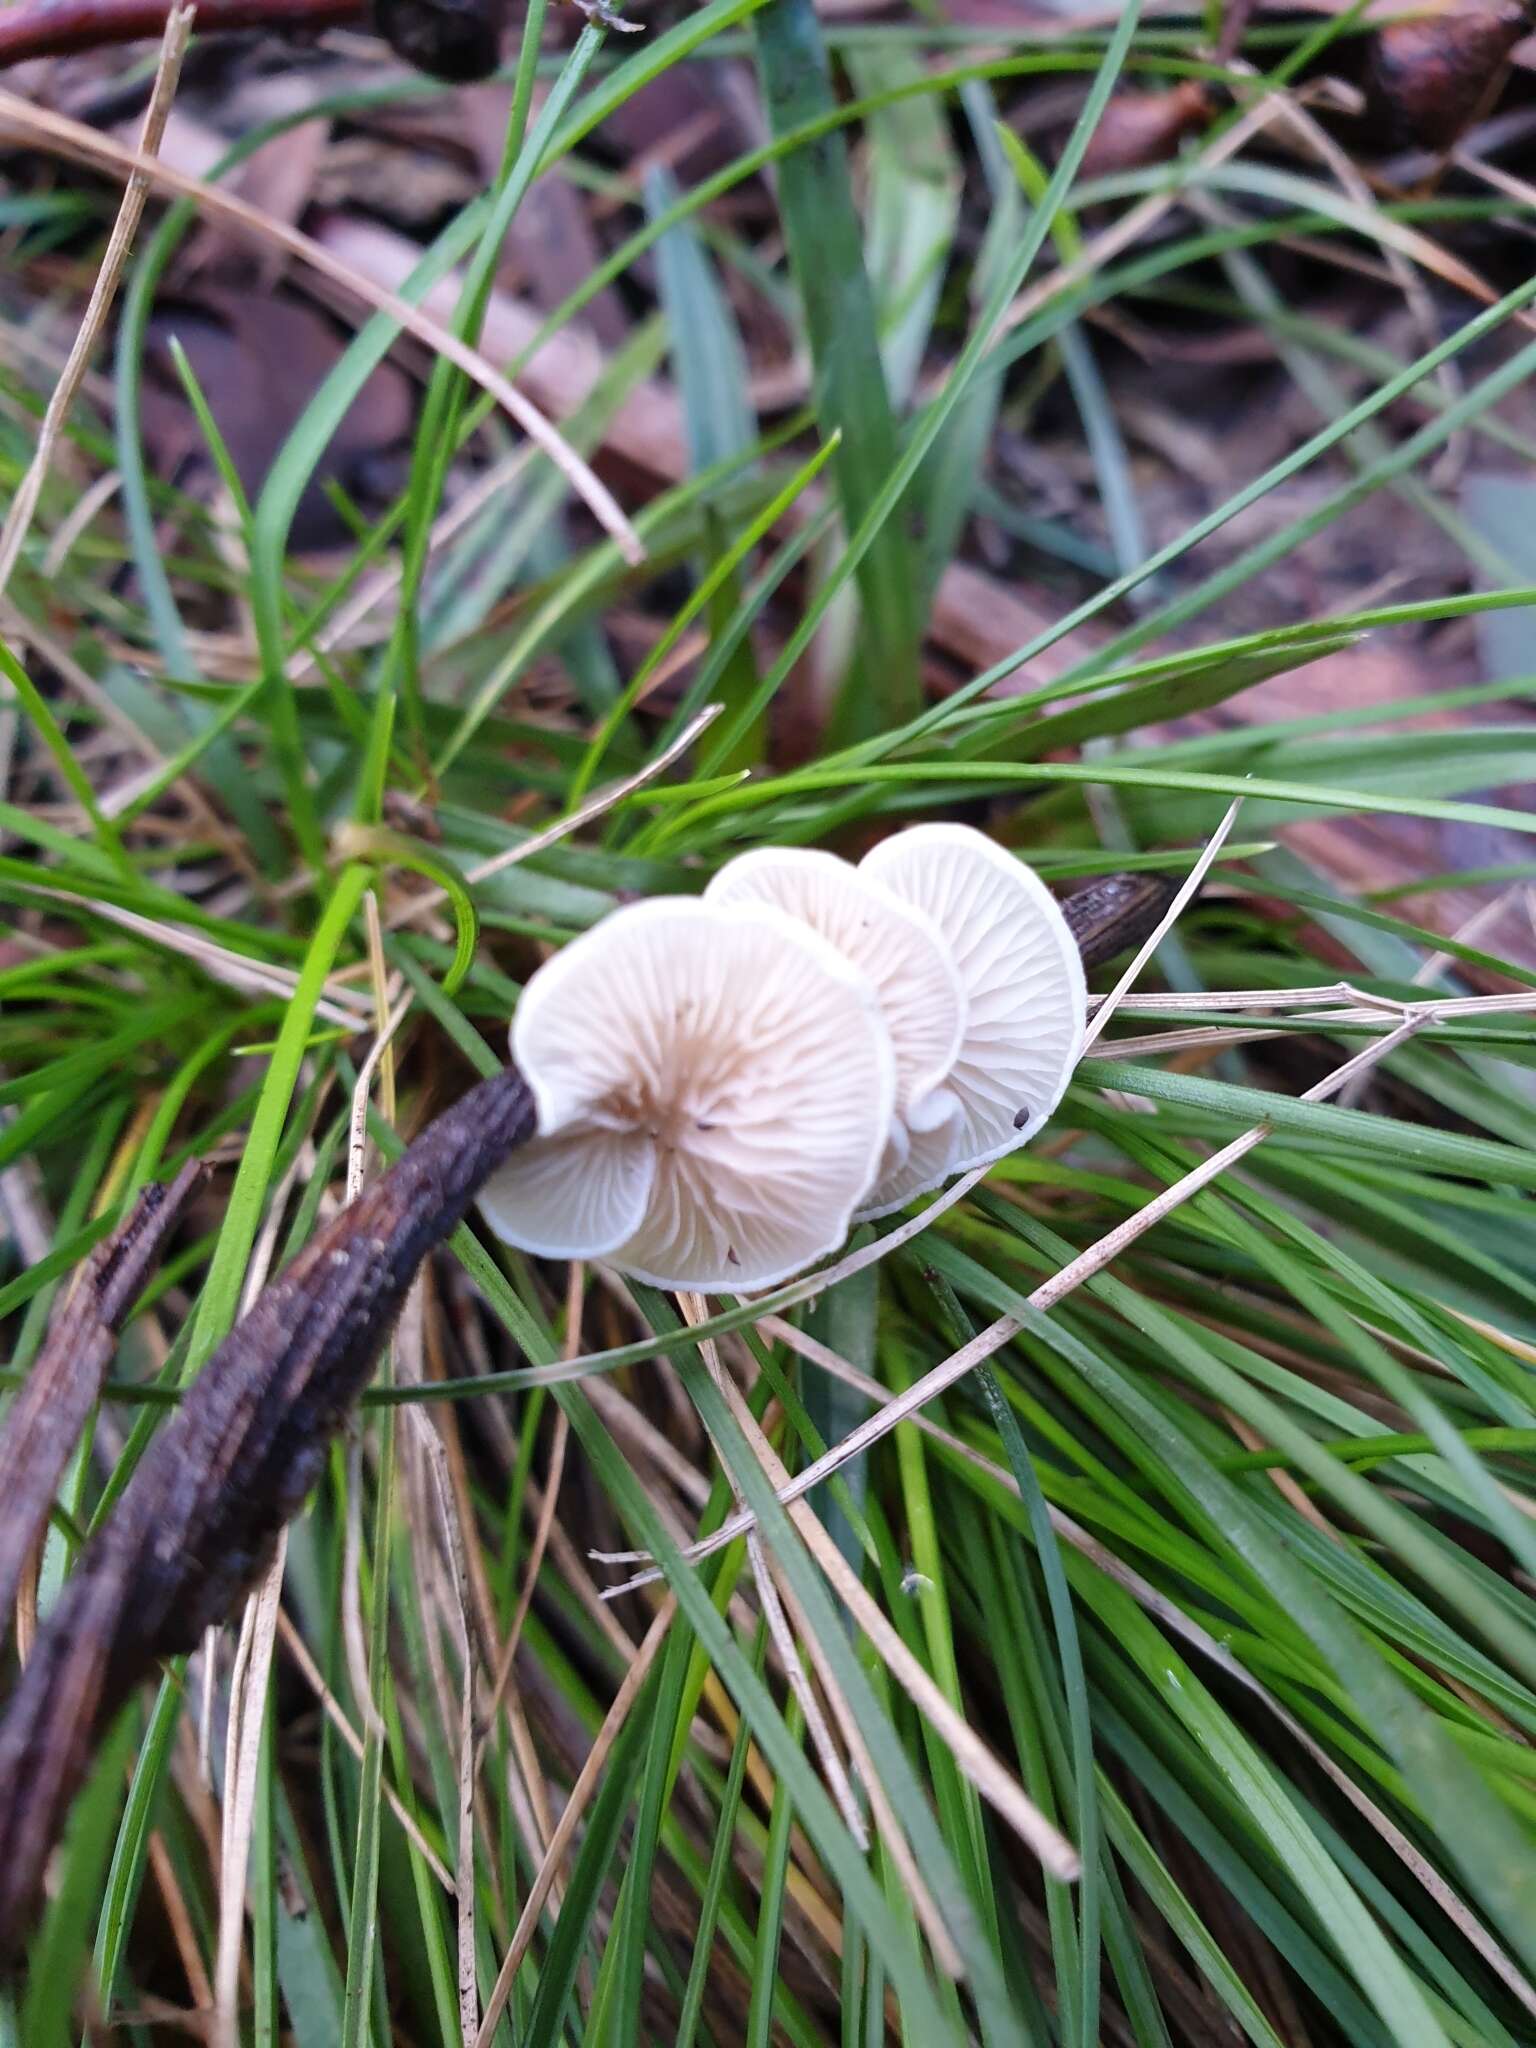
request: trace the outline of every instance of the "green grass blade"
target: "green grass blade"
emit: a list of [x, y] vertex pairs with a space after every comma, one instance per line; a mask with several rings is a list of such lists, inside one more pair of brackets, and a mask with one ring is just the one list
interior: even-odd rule
[[[875, 310], [852, 193], [849, 160], [841, 134], [833, 131], [785, 156], [779, 170], [779, 206], [812, 359], [816, 418], [824, 441], [841, 436], [834, 466], [844, 521], [850, 533], [863, 530], [898, 459], [896, 428], [883, 368]], [[853, 736], [914, 716], [920, 704], [909, 536], [894, 516], [872, 531], [857, 570], [861, 615], [859, 656], [840, 699], [839, 720]], [[831, 78], [813, 0], [771, 0], [755, 17], [756, 50], [768, 119], [777, 135], [827, 114], [832, 104]]]

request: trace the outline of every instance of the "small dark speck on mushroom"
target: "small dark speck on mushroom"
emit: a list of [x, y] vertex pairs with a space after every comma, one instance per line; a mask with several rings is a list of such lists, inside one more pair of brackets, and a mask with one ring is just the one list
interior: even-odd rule
[[696, 1129], [701, 1132], [710, 1132], [717, 1128], [716, 1123], [712, 1120], [696, 1119]]
[[734, 1266], [739, 1266], [740, 1260], [732, 1247], [727, 1247], [727, 1258], [730, 1264]]
[[1020, 1108], [1016, 1113], [1013, 1120], [1014, 1129], [1024, 1129], [1029, 1122], [1031, 1114], [1031, 1109], [1027, 1105]]

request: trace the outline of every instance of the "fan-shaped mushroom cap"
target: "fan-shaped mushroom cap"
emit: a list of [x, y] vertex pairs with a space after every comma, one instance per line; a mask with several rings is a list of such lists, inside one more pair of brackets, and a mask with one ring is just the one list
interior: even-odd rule
[[747, 852], [728, 863], [707, 886], [704, 901], [726, 905], [767, 902], [815, 929], [860, 970], [875, 988], [890, 1036], [895, 1061], [897, 1118], [926, 1128], [949, 1117], [953, 1104], [929, 1100], [944, 1084], [960, 1048], [965, 1017], [965, 995], [955, 964], [938, 929], [924, 912], [833, 854], [817, 850], [764, 848]]
[[1057, 1104], [1080, 1055], [1085, 1027], [1085, 987], [1079, 949], [1056, 901], [1034, 872], [982, 834], [966, 826], [934, 824], [908, 828], [874, 847], [859, 868], [931, 918], [948, 945], [967, 995], [967, 1013], [962, 1045], [945, 1084], [960, 1104], [952, 1123], [930, 1132], [913, 1132], [909, 1156], [893, 1173], [883, 1174], [860, 1209], [863, 1215], [885, 1214], [955, 1173], [998, 1156], [1038, 1129]]
[[854, 1206], [875, 1174], [892, 1115], [895, 1065], [877, 997], [869, 981], [818, 933], [770, 906], [726, 908], [689, 899], [660, 899], [619, 910], [567, 946], [529, 981], [513, 1018], [512, 1051], [538, 1106], [540, 1139], [516, 1155], [479, 1198], [490, 1227], [522, 1248], [564, 1256], [611, 1256], [616, 1265], [661, 1287], [736, 1291], [774, 1284], [841, 1244]]
[[552, 1137], [536, 1138], [482, 1188], [478, 1205], [496, 1235], [530, 1253], [551, 1258], [588, 1258], [616, 1252], [640, 1226], [655, 1174], [655, 1149], [642, 1132], [607, 1130], [583, 1121]]

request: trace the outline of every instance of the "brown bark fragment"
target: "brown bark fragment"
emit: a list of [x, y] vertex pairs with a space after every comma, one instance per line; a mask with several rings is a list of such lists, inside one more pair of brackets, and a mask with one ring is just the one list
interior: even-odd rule
[[28, 1561], [36, 1552], [63, 1472], [112, 1358], [119, 1329], [153, 1269], [169, 1233], [205, 1172], [195, 1161], [184, 1167], [173, 1183], [145, 1186], [122, 1225], [91, 1252], [71, 1287], [54, 1311], [41, 1351], [8, 1410], [0, 1437], [0, 1644], [3, 1640]]

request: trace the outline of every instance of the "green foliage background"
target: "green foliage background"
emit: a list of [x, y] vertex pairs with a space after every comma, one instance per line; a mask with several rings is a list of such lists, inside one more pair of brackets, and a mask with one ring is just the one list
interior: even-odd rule
[[[1196, 29], [1143, 23], [978, 37], [912, 11], [875, 28], [819, 23], [808, 0], [715, 0], [632, 43], [588, 29], [564, 56], [542, 55], [542, 0], [528, 11], [502, 178], [449, 223], [405, 291], [460, 268], [456, 331], [472, 342], [516, 208], [553, 167], [612, 184], [591, 152], [608, 115], [670, 67], [748, 52], [758, 67], [770, 139], [688, 191], [648, 180], [633, 231], [548, 325], [655, 253], [655, 310], [565, 429], [589, 451], [623, 394], [670, 354], [694, 459], [689, 479], [640, 507], [638, 569], [610, 538], [551, 538], [568, 483], [542, 456], [510, 495], [434, 551], [454, 452], [478, 435], [495, 457], [516, 445], [493, 406], [445, 361], [432, 372], [407, 486], [318, 586], [289, 547], [294, 509], [337, 423], [396, 337], [376, 316], [311, 400], [253, 504], [222, 454], [239, 546], [220, 546], [207, 517], [145, 472], [136, 392], [156, 283], [193, 219], [179, 204], [133, 258], [107, 401], [73, 422], [72, 454], [121, 473], [122, 517], [100, 515], [49, 565], [76, 492], [58, 475], [8, 595], [12, 776], [33, 795], [0, 804], [0, 895], [26, 935], [0, 972], [0, 1167], [31, 1176], [52, 1247], [2, 1278], [13, 1387], [37, 1353], [51, 1302], [145, 1181], [199, 1152], [235, 1164], [131, 1325], [42, 1566], [45, 1607], [159, 1416], [238, 1312], [252, 1256], [302, 1244], [347, 1155], [347, 1113], [373, 1024], [367, 902], [436, 884], [447, 924], [386, 923], [373, 949], [412, 1001], [374, 1103], [382, 1155], [501, 1049], [518, 976], [625, 893], [697, 888], [745, 845], [837, 843], [860, 826], [979, 813], [1054, 883], [1125, 867], [1184, 872], [1234, 794], [1245, 799], [1213, 887], [1163, 951], [1148, 987], [1171, 997], [1120, 1022], [1141, 1036], [1083, 1069], [1048, 1139], [857, 1278], [791, 1311], [805, 1332], [893, 1390], [1003, 1313], [1020, 1333], [977, 1373], [814, 1497], [909, 1650], [1080, 1850], [1075, 1884], [1048, 1880], [976, 1793], [951, 1751], [848, 1624], [671, 1306], [590, 1282], [578, 1326], [560, 1276], [486, 1247], [471, 1229], [435, 1275], [428, 1353], [448, 1384], [402, 1385], [398, 1359], [308, 1513], [288, 1562], [288, 1617], [362, 1753], [280, 1648], [254, 1777], [244, 2039], [326, 2048], [464, 2039], [456, 1942], [466, 1939], [482, 2006], [544, 1856], [537, 1815], [556, 1816], [656, 1608], [599, 1609], [587, 1546], [645, 1547], [677, 1602], [489, 2041], [1504, 2047], [1536, 2041], [1535, 1057], [1529, 1019], [1475, 1005], [1391, 1052], [1363, 1102], [1297, 1099], [1380, 1026], [1320, 1024], [1296, 1000], [1261, 1019], [1201, 1005], [1207, 991], [1284, 993], [1347, 980], [1380, 999], [1421, 999], [1439, 940], [1313, 869], [1283, 828], [1320, 814], [1381, 813], [1531, 833], [1527, 812], [1477, 796], [1536, 770], [1536, 735], [1512, 710], [1529, 682], [1168, 738], [1166, 728], [1368, 633], [1530, 604], [1536, 593], [1484, 575], [1482, 594], [1386, 605], [1219, 639], [1220, 606], [1372, 494], [1446, 517], [1433, 459], [1458, 434], [1529, 457], [1496, 408], [1536, 368], [1535, 281], [1396, 361], [1285, 306], [1264, 280], [1285, 236], [1433, 234], [1477, 205], [1429, 197], [1373, 209], [1302, 170], [1221, 155], [1224, 121], [1175, 163], [1085, 184], [1081, 153], [1110, 94], [1134, 83], [1212, 74]], [[88, 1977], [119, 2039], [170, 2038], [149, 2007], [176, 1967], [158, 1898], [170, 1881], [210, 1983], [221, 1915], [185, 1671], [122, 1723], [78, 1809], [26, 1981], [0, 2006], [0, 2042], [78, 2040]], [[1087, 314], [1205, 290], [1211, 264], [1321, 405], [1316, 434], [1150, 554]], [[1104, 498], [1116, 575], [996, 668], [931, 702], [921, 652], [935, 586], [974, 506], [979, 461], [1021, 375], [1068, 376]], [[768, 1652], [739, 1540], [699, 1566], [678, 1547], [719, 1524], [735, 1490], [756, 1510], [799, 1625], [855, 1713], [894, 1821], [911, 1845], [961, 1974], [944, 1969], [887, 1842], [862, 1852], [826, 1791], [796, 1704]], [[514, 1712], [492, 1719], [472, 1816], [459, 1840], [465, 1606], [414, 1416], [429, 1397], [444, 1427], [473, 1658], [505, 1637], [557, 1441], [569, 1459], [519, 1658]], [[790, 1466], [809, 1461], [867, 1413], [859, 1395], [725, 1308], [758, 1371], [749, 1398]], [[809, 407], [763, 439], [747, 391], [731, 266], [753, 264], [814, 366]], [[1023, 1297], [1239, 1131], [1273, 1135], [1045, 1317]], [[840, 650], [828, 728], [815, 759], [774, 758], [768, 713], [812, 643]], [[707, 703], [725, 707], [684, 758], [569, 841], [463, 878], [643, 766]], [[1087, 92], [1050, 173], [996, 124], [998, 95], [1056, 73]], [[1096, 257], [1083, 217], [1195, 188], [1228, 202], [1215, 226], [1173, 209], [1162, 234]], [[325, 628], [391, 549], [403, 564], [398, 624], [385, 643], [327, 652]], [[775, 172], [783, 251], [768, 273], [707, 209], [754, 172]], [[239, 684], [208, 674], [189, 622], [211, 592], [248, 607], [260, 659]], [[597, 629], [620, 599], [656, 607], [664, 577], [689, 592], [649, 657], [627, 678]], [[1296, 476], [1327, 478], [1301, 511], [1214, 571], [1198, 544]], [[80, 222], [80, 199], [0, 200], [15, 259]], [[1255, 33], [1277, 80], [1355, 30], [1350, 16]], [[1431, 987], [1454, 996], [1469, 971], [1523, 991], [1536, 976], [1464, 943]], [[8, 372], [0, 461], [14, 482], [40, 405]], [[808, 565], [801, 621], [770, 666], [751, 630]], [[684, 633], [707, 644], [664, 717], [642, 704]], [[961, 248], [961, 136], [988, 182], [986, 231]], [[541, 718], [521, 686], [557, 661], [572, 715]], [[1044, 681], [1029, 666], [1078, 627], [1113, 628]], [[126, 801], [102, 779], [115, 748], [149, 764]], [[1487, 705], [1486, 722], [1425, 731], [1406, 714]], [[393, 800], [429, 800], [440, 841], [400, 828]], [[1204, 1031], [1194, 1054], [1160, 1056], [1146, 1035]], [[1370, 372], [1366, 396], [1345, 402], [1331, 365]], [[680, 1433], [691, 1496], [653, 1428]]]

